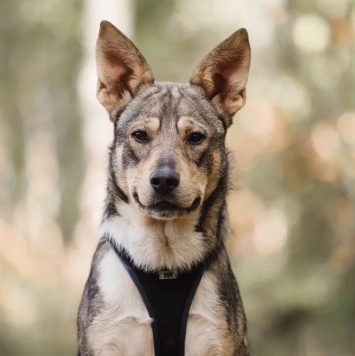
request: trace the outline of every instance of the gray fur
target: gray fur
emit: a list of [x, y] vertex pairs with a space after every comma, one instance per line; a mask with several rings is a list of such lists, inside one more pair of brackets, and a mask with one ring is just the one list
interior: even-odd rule
[[[153, 83], [149, 69], [144, 60], [132, 43], [110, 24], [105, 23], [100, 34], [98, 44], [100, 58], [105, 66], [110, 65], [105, 62], [105, 41], [110, 43], [110, 61], [112, 61], [112, 48], [117, 45], [118, 56], [121, 56], [119, 42], [128, 43], [130, 59], [138, 58], [140, 64], [144, 71], [143, 79], [135, 78], [136, 91], [132, 90], [128, 77], [119, 79], [120, 89], [117, 93], [117, 101], [109, 102], [112, 78], [108, 77], [106, 84], [105, 70], [101, 70], [102, 83], [99, 83], [99, 99], [108, 110], [114, 125], [114, 139], [109, 152], [109, 170], [103, 224], [119, 219], [127, 213], [127, 209], [133, 207], [141, 215], [147, 214], [147, 228], [154, 232], [155, 224], [157, 237], [164, 230], [165, 222], [180, 218], [179, 223], [190, 216], [194, 216], [193, 229], [190, 233], [204, 236], [200, 253], [192, 260], [173, 260], [170, 266], [157, 262], [149, 256], [144, 262], [140, 261], [142, 257], [127, 249], [135, 265], [146, 270], [159, 270], [163, 268], [181, 270], [186, 270], [203, 261], [208, 261], [206, 272], [214, 278], [219, 308], [224, 313], [218, 314], [222, 325], [227, 325], [222, 341], [223, 355], [249, 356], [246, 319], [238, 286], [232, 271], [225, 246], [225, 242], [229, 229], [226, 201], [230, 181], [229, 156], [225, 146], [226, 132], [231, 120], [230, 115], [245, 101], [245, 88], [234, 81], [234, 85], [240, 91], [237, 104], [224, 108], [224, 100], [231, 97], [224, 86], [222, 94], [214, 93], [210, 81], [205, 88], [204, 71], [211, 67], [208, 61], [223, 62], [218, 56], [218, 51], [213, 53], [202, 62], [201, 71], [195, 70], [193, 84], [163, 83]], [[86, 284], [79, 311], [78, 320], [79, 356], [95, 356], [100, 354], [92, 349], [93, 342], [98, 342], [92, 334], [88, 335], [88, 330], [93, 324], [98, 323], [109, 308], [105, 303], [104, 291], [100, 289], [101, 268], [100, 263], [111, 250], [110, 244], [101, 239], [93, 258], [90, 274]], [[181, 179], [179, 187], [165, 197], [179, 208], [173, 213], [163, 212], [153, 213], [154, 205], [162, 197], [150, 188], [149, 177], [153, 171], [163, 166], [168, 166], [175, 171], [181, 169]], [[190, 124], [193, 132], [202, 127], [206, 136], [204, 141], [209, 144], [193, 145], [186, 141]], [[232, 35], [227, 41], [241, 47], [245, 50], [248, 46], [246, 30]], [[143, 127], [149, 134], [149, 141], [139, 144], [132, 139], [132, 130]], [[194, 185], [206, 185], [204, 194], [195, 192]], [[128, 92], [133, 96], [129, 101], [124, 99]], [[238, 68], [248, 68], [248, 62], [243, 63]], [[169, 245], [169, 236], [165, 234], [165, 243]], [[134, 230], [135, 222], [130, 221], [130, 228]], [[149, 125], [154, 125], [158, 121], [158, 126], [151, 130]], [[194, 177], [195, 183], [183, 178]], [[121, 355], [121, 353], [112, 351], [109, 355]], [[112, 42], [112, 37], [117, 36], [116, 42]], [[139, 180], [132, 186], [132, 179]], [[233, 67], [228, 61], [228, 70]], [[220, 81], [215, 85], [221, 85], [226, 85]], [[120, 225], [115, 225], [115, 229], [120, 229]], [[196, 243], [187, 239], [187, 243]]]

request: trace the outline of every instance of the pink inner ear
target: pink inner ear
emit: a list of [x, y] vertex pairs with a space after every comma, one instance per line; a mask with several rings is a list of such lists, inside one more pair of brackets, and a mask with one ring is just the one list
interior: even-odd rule
[[120, 82], [120, 78], [126, 74], [127, 72], [126, 68], [123, 66], [119, 64], [114, 63], [110, 63], [107, 68], [107, 75], [109, 83], [112, 85], [118, 84]]
[[129, 84], [130, 78], [131, 78], [132, 70], [123, 64], [111, 61], [108, 61], [106, 67], [105, 75], [107, 83], [111, 88], [112, 93], [118, 99], [122, 98], [126, 91], [127, 92], [132, 95], [132, 90]]
[[225, 82], [225, 88], [224, 88], [230, 96], [238, 96], [240, 92], [244, 89], [246, 82], [246, 77], [244, 72], [243, 74], [243, 68], [238, 68], [237, 70], [224, 73], [223, 78]]

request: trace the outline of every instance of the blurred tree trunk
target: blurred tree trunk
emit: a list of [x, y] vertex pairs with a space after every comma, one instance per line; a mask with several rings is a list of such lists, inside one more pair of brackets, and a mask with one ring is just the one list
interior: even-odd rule
[[93, 249], [99, 238], [98, 226], [101, 218], [106, 189], [107, 153], [107, 149], [113, 138], [113, 126], [110, 121], [107, 113], [96, 98], [97, 75], [95, 57], [95, 48], [101, 20], [107, 20], [111, 22], [129, 37], [133, 35], [134, 13], [134, 1], [128, 0], [104, 0], [99, 2], [95, 0], [85, 0], [83, 13], [82, 40], [84, 48], [79, 79], [77, 85], [78, 94], [80, 99], [81, 115], [83, 119], [83, 141], [85, 153], [86, 168], [80, 194], [80, 218], [77, 223], [75, 238], [76, 242], [87, 254], [87, 261], [91, 260]]
[[[0, 1], [0, 217], [0, 235], [1, 243], [0, 266], [1, 295], [0, 302], [0, 352], [1, 356], [44, 355], [64, 355], [73, 353], [75, 330], [66, 327], [70, 322], [74, 327], [75, 322], [68, 312], [72, 306], [64, 289], [56, 290], [47, 278], [42, 278], [50, 269], [51, 280], [58, 289], [60, 277], [60, 269], [53, 270], [50, 260], [59, 254], [65, 242], [69, 242], [78, 216], [78, 193], [82, 178], [83, 157], [82, 144], [82, 131], [76, 87], [81, 55], [81, 45], [79, 35], [81, 12], [81, 1], [47, 2], [18, 0], [20, 1]], [[32, 272], [39, 267], [35, 278]]]
[[[1, 186], [6, 187], [0, 194], [0, 210], [5, 219], [26, 236], [34, 248], [43, 249], [51, 246], [53, 240], [58, 247], [64, 241], [69, 241], [79, 212], [77, 206], [78, 190], [82, 177], [81, 121], [77, 103], [76, 84], [81, 54], [81, 47], [78, 36], [80, 13], [80, 1], [73, 0], [61, 3], [45, 2], [10, 1], [0, 2], [0, 48], [1, 54], [0, 79], [1, 83], [0, 102], [0, 122], [1, 126], [0, 135], [2, 158], [0, 163], [1, 177]], [[10, 208], [5, 211], [4, 207]]]

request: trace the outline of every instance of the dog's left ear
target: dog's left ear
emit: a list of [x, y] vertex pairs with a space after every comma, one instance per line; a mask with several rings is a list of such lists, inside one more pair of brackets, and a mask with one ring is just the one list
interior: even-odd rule
[[153, 84], [154, 80], [152, 73], [145, 59], [136, 47], [127, 37], [108, 21], [102, 21], [100, 25], [100, 30], [96, 46], [96, 57], [98, 77], [97, 97], [100, 102], [106, 109], [109, 113], [112, 120], [114, 120], [112, 113], [126, 105], [130, 101], [141, 85], [146, 84]]
[[229, 127], [232, 122], [233, 115], [244, 106], [246, 99], [246, 90], [245, 88], [249, 72], [251, 55], [247, 31], [244, 29], [239, 29], [220, 44], [205, 57], [195, 70], [190, 81], [191, 84], [201, 86], [216, 109], [225, 119], [226, 126]]

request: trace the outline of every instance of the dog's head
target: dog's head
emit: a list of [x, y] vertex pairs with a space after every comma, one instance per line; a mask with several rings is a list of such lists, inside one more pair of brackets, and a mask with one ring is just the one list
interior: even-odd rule
[[226, 157], [224, 140], [227, 128], [231, 125], [233, 115], [244, 106], [246, 98], [246, 85], [250, 63], [250, 49], [246, 29], [238, 30], [213, 50], [200, 64], [194, 72], [189, 84], [163, 83], [155, 83], [152, 73], [144, 58], [132, 42], [111, 24], [105, 21], [101, 25], [97, 46], [98, 87], [97, 92], [98, 99], [108, 112], [115, 125], [115, 137], [111, 152], [111, 173], [125, 200], [147, 215], [159, 219], [172, 219], [196, 211], [217, 187], [223, 174]]

